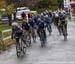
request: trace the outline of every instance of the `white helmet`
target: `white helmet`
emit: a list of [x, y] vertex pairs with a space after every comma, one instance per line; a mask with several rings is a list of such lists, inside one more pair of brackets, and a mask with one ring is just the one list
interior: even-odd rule
[[55, 13], [55, 17], [58, 17], [59, 16], [58, 13]]
[[38, 18], [38, 21], [42, 20], [40, 19], [42, 18]]
[[46, 18], [48, 18], [48, 15], [45, 15]]
[[43, 16], [43, 13], [41, 13], [41, 16]]
[[13, 26], [18, 26], [18, 23], [17, 22], [13, 22], [12, 25]]

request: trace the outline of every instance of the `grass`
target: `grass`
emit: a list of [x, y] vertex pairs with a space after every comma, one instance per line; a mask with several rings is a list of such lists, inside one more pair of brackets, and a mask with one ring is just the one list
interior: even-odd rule
[[11, 31], [3, 33], [3, 37], [5, 38], [11, 35]]
[[[7, 30], [7, 29], [11, 29], [11, 25], [10, 27], [9, 24], [0, 24], [0, 31]], [[17, 23], [20, 25], [23, 23], [20, 21]]]
[[12, 27], [7, 24], [1, 24], [0, 27], [0, 31], [6, 30], [11, 28]]
[[[1, 24], [0, 27], [0, 39], [2, 36], [2, 31], [5, 30], [10, 29], [12, 27], [7, 24]], [[8, 36], [8, 33], [7, 33], [3, 35], [5, 36], [4, 37]]]
[[[0, 43], [2, 47], [5, 46], [3, 47], [5, 48], [0, 48], [0, 50], [6, 49], [6, 47], [10, 46], [15, 43], [12, 41], [14, 40], [8, 39], [3, 41], [2, 37], [2, 35], [1, 31], [9, 29], [11, 29], [11, 25], [10, 27], [9, 24], [0, 24], [0, 38], [2, 41], [0, 41]], [[5, 38], [11, 35], [11, 32], [12, 31], [3, 33], [3, 38]], [[2, 43], [3, 44], [1, 44], [1, 43]]]
[[[2, 36], [1, 31], [11, 29], [11, 25], [10, 27], [9, 24], [0, 24], [0, 39]], [[11, 32], [7, 32], [3, 34], [5, 38], [6, 37], [8, 36], [11, 35]], [[20, 21], [17, 23], [20, 25], [23, 23]]]

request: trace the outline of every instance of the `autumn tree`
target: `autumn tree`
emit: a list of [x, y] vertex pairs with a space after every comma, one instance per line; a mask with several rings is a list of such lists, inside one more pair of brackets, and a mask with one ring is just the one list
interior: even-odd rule
[[13, 12], [14, 13], [16, 9], [15, 10], [15, 5], [13, 3], [9, 5], [6, 7], [6, 13], [8, 16], [9, 20], [9, 24], [11, 27], [11, 25], [12, 21], [11, 23], [12, 17]]
[[9, 21], [9, 25], [11, 25], [12, 16], [11, 18], [11, 16], [15, 11], [16, 10], [15, 5], [14, 3], [9, 4], [8, 5], [6, 1], [2, 0], [0, 0], [0, 13], [3, 14], [8, 15]]
[[6, 2], [4, 0], [0, 0], [0, 9], [5, 8], [6, 8]]
[[38, 2], [38, 7], [41, 8], [47, 8], [54, 9], [58, 9], [60, 7], [61, 9], [63, 2], [63, 0], [40, 0], [42, 1]]

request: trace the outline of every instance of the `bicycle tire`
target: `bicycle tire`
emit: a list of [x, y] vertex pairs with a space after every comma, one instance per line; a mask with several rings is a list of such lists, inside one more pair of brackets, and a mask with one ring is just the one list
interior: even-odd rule
[[27, 50], [26, 45], [22, 39], [21, 42], [21, 50], [23, 53], [24, 56], [26, 53], [26, 48]]
[[21, 42], [17, 43], [16, 44], [16, 51], [17, 57], [20, 57], [21, 55]]
[[42, 32], [40, 36], [41, 40], [41, 46], [42, 48], [45, 47], [45, 42], [44, 33]]
[[17, 57], [20, 57], [21, 53], [21, 51], [18, 51], [18, 46], [16, 46], [16, 51]]
[[25, 56], [27, 48], [25, 47], [23, 47], [23, 53]]

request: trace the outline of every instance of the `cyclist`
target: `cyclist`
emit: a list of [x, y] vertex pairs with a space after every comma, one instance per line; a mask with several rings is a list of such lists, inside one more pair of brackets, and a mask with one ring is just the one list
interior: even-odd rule
[[22, 15], [22, 19], [26, 19], [26, 15], [25, 12], [22, 12], [21, 17]]
[[47, 29], [49, 33], [50, 36], [52, 31], [51, 24], [51, 19], [46, 13], [45, 17], [45, 21], [47, 28]]
[[26, 44], [29, 44], [30, 47], [31, 43], [31, 38], [30, 31], [30, 27], [28, 23], [27, 24], [26, 20], [23, 20], [22, 26], [23, 32], [24, 37], [25, 41], [30, 42]]
[[15, 38], [16, 42], [16, 47], [17, 57], [20, 57], [21, 55], [22, 52], [24, 56], [26, 52], [26, 44], [23, 38], [23, 29], [17, 24], [19, 23], [13, 22], [12, 25], [12, 39]]
[[29, 21], [28, 21], [30, 25], [31, 29], [31, 33], [33, 40], [33, 42], [36, 42], [36, 32], [35, 34], [36, 30], [35, 24], [36, 26], [34, 19], [33, 18], [29, 18]]
[[55, 13], [55, 26], [58, 26], [59, 16], [59, 15], [56, 11]]
[[58, 25], [60, 28], [60, 29], [64, 36], [65, 36], [69, 35], [67, 33], [67, 22], [66, 17], [63, 11], [62, 13], [61, 11], [59, 19], [60, 20], [58, 24]]
[[[43, 20], [40, 19], [42, 18], [38, 18], [38, 25], [37, 23], [38, 28], [37, 31], [40, 38], [40, 42], [42, 38], [46, 43], [47, 38], [46, 40], [46, 36], [45, 25], [43, 21]], [[43, 38], [41, 35], [43, 32]]]
[[33, 16], [32, 12], [31, 14], [30, 12], [28, 15], [28, 18], [32, 18]]
[[19, 43], [19, 39], [22, 38], [23, 32], [22, 28], [17, 24], [19, 23], [13, 22], [12, 25], [12, 36], [11, 34], [12, 39], [15, 38], [16, 40], [17, 45]]
[[59, 35], [61, 35], [61, 33], [60, 26], [58, 26], [59, 20], [60, 12], [57, 11], [53, 14], [55, 14], [55, 19], [54, 23], [57, 28], [59, 32]]
[[44, 21], [45, 21], [44, 13], [41, 13], [41, 20]]

